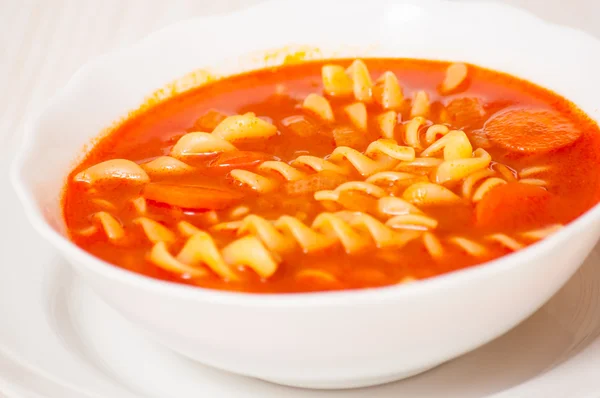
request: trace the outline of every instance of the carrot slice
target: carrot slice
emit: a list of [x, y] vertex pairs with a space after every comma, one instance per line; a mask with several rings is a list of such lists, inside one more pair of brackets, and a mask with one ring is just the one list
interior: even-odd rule
[[145, 186], [142, 192], [142, 196], [146, 199], [176, 207], [191, 209], [199, 209], [218, 210], [226, 208], [232, 205], [242, 199], [243, 195], [234, 191], [221, 188], [201, 186], [185, 185], [180, 185], [165, 183], [150, 183]]
[[489, 191], [477, 205], [476, 210], [476, 221], [478, 226], [486, 228], [509, 229], [522, 229], [545, 225], [556, 222], [555, 218], [557, 207], [556, 199], [551, 193], [540, 187], [528, 184], [514, 182], [496, 186]]
[[223, 152], [217, 155], [217, 157], [211, 160], [208, 165], [209, 167], [218, 168], [224, 171], [228, 171], [232, 169], [247, 169], [256, 166], [265, 161], [276, 160], [278, 159], [276, 157], [262, 152], [246, 151], [234, 151], [230, 152]]
[[551, 110], [535, 109], [513, 109], [496, 115], [485, 123], [484, 130], [493, 142], [507, 149], [524, 153], [545, 152], [556, 150], [569, 145], [576, 141], [581, 135], [581, 130], [567, 118]]

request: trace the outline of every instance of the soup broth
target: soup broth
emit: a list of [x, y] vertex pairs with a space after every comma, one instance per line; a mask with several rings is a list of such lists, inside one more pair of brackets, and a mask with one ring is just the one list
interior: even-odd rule
[[223, 79], [176, 96], [132, 116], [99, 141], [69, 177], [64, 194], [64, 216], [72, 241], [93, 255], [122, 268], [154, 278], [208, 288], [261, 293], [305, 292], [376, 287], [412, 282], [480, 264], [521, 249], [553, 233], [595, 205], [599, 199], [600, 136], [597, 125], [564, 98], [528, 82], [507, 75], [466, 64], [406, 59], [366, 59], [311, 62], [255, 71]]

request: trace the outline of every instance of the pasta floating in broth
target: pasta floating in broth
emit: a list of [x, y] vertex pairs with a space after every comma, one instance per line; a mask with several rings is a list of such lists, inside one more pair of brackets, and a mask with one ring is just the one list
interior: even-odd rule
[[189, 91], [130, 118], [97, 144], [70, 176], [64, 195], [64, 216], [73, 241], [92, 254], [123, 268], [159, 279], [217, 289], [267, 293], [349, 289], [401, 284], [472, 266], [521, 249], [550, 235], [600, 201], [600, 175], [590, 171], [600, 163], [600, 132], [597, 126], [565, 99], [522, 80], [466, 64], [398, 59], [372, 59], [317, 62], [286, 66], [235, 76]]

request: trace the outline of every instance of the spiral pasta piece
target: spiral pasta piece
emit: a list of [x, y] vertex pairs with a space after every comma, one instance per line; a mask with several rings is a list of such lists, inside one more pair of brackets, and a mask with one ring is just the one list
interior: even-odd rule
[[407, 244], [408, 242], [417, 238], [420, 234], [413, 231], [397, 231], [388, 225], [365, 213], [361, 212], [349, 212], [346, 211], [333, 214], [349, 224], [354, 229], [367, 233], [371, 238], [378, 249], [391, 248], [400, 248]]
[[311, 93], [304, 99], [303, 104], [303, 108], [318, 116], [321, 119], [328, 122], [334, 122], [335, 120], [334, 114], [331, 106], [328, 100], [322, 96], [317, 94]]
[[94, 205], [104, 210], [117, 210], [117, 206], [113, 203], [105, 199], [101, 198], [95, 198], [91, 199], [91, 201]]
[[365, 235], [361, 235], [356, 231], [346, 222], [339, 217], [331, 213], [320, 213], [313, 222], [312, 229], [319, 231], [328, 236], [334, 236], [342, 245], [348, 254], [353, 254], [364, 251], [364, 250], [371, 245]]
[[494, 175], [495, 174], [492, 170], [488, 169], [483, 169], [475, 172], [466, 177], [463, 181], [461, 189], [462, 190], [462, 194], [466, 199], [470, 199], [478, 183]]
[[525, 184], [534, 185], [542, 187], [546, 187], [548, 184], [548, 182], [542, 179], [534, 178], [525, 178], [520, 180], [519, 181], [519, 182]]
[[326, 248], [330, 247], [336, 243], [336, 239], [318, 232], [304, 224], [304, 223], [295, 217], [287, 216], [281, 216], [275, 223], [275, 227], [280, 231], [290, 236], [298, 243], [305, 253], [310, 253], [322, 250]]
[[411, 173], [402, 172], [396, 171], [384, 171], [373, 174], [364, 181], [374, 184], [380, 184], [384, 183], [387, 184], [391, 184], [403, 180], [410, 180], [421, 177], [421, 176]]
[[276, 272], [281, 259], [271, 253], [262, 243], [258, 238], [251, 236], [247, 236], [232, 242], [223, 249], [222, 253], [225, 260], [228, 264], [243, 266], [247, 266], [256, 272], [260, 276], [266, 279], [270, 277]]
[[422, 126], [426, 125], [427, 121], [424, 117], [420, 116], [416, 116], [411, 118], [408, 122], [405, 127], [405, 142], [410, 146], [417, 149], [423, 148], [420, 142], [419, 132]]
[[149, 182], [150, 178], [144, 169], [134, 162], [126, 159], [113, 159], [96, 164], [86, 169], [75, 175], [74, 180], [78, 182], [81, 182], [92, 185], [101, 182], [109, 180], [127, 181], [131, 183], [140, 184], [144, 184]]
[[327, 95], [334, 96], [348, 96], [354, 93], [354, 84], [342, 66], [329, 64], [322, 67], [322, 78], [324, 90]]
[[195, 168], [171, 156], [162, 156], [140, 165], [150, 176], [169, 176], [187, 174], [194, 171]]
[[201, 230], [190, 223], [186, 221], [180, 221], [177, 225], [177, 229], [180, 235], [181, 235], [188, 238], [192, 236], [197, 233], [201, 232]]
[[413, 118], [419, 116], [427, 116], [430, 111], [430, 102], [429, 95], [425, 91], [421, 90], [414, 95], [412, 106], [410, 113], [410, 117]]
[[515, 175], [511, 169], [505, 165], [500, 163], [495, 163], [492, 165], [492, 169], [496, 171], [500, 174], [502, 178], [508, 182], [512, 182], [517, 181], [517, 179]]
[[461, 201], [461, 198], [453, 192], [442, 186], [437, 184], [425, 182], [419, 182], [408, 187], [403, 194], [403, 199], [413, 204], [424, 205], [438, 205], [453, 204]]
[[212, 133], [215, 137], [223, 139], [229, 142], [252, 139], [267, 138], [277, 134], [277, 128], [273, 125], [257, 117], [252, 113], [247, 113], [243, 115], [230, 116], [225, 119], [214, 129]]
[[302, 172], [286, 163], [281, 161], [264, 161], [258, 168], [259, 170], [264, 171], [272, 171], [276, 172], [280, 175], [287, 181], [294, 181], [299, 180], [306, 177], [307, 175], [306, 173]]
[[279, 253], [285, 253], [294, 249], [296, 245], [294, 241], [280, 232], [271, 221], [267, 220], [262, 217], [255, 215], [249, 215], [244, 218], [238, 230], [238, 235], [248, 234], [252, 234], [258, 237], [269, 250]]
[[[328, 171], [334, 172], [341, 175], [348, 175], [351, 170], [343, 165], [337, 164], [345, 160], [358, 172], [364, 176], [369, 176], [377, 172], [393, 167], [401, 161], [410, 161], [415, 159], [414, 149], [409, 147], [398, 145], [396, 141], [389, 139], [380, 139], [369, 144], [364, 154], [352, 148], [343, 146], [338, 147], [329, 155], [328, 159], [305, 155], [294, 159], [291, 163], [291, 168], [305, 167], [317, 172]], [[280, 162], [278, 163], [269, 161], [263, 163], [263, 168], [275, 170], [284, 176], [288, 181], [295, 176], [301, 176]]]
[[524, 168], [518, 173], [519, 178], [527, 178], [535, 176], [541, 174], [545, 173], [551, 169], [551, 166], [547, 165], [541, 165], [537, 166], [532, 166]]
[[463, 84], [467, 78], [468, 74], [468, 67], [463, 63], [452, 63], [446, 70], [445, 77], [439, 88], [442, 93], [446, 94], [454, 91]]
[[430, 255], [435, 259], [441, 259], [444, 253], [444, 249], [441, 242], [433, 233], [429, 232], [424, 232], [422, 240], [425, 248]]
[[322, 213], [317, 216], [310, 227], [293, 217], [287, 216], [280, 217], [274, 224], [257, 216], [250, 218], [245, 228], [240, 233], [252, 233], [266, 248], [270, 248], [277, 253], [281, 253], [291, 249], [290, 238], [297, 243], [305, 253], [311, 253], [331, 246], [337, 242], [341, 243], [345, 250], [350, 254], [360, 252], [373, 244], [378, 248], [393, 247], [400, 247], [419, 236], [416, 231], [395, 231], [370, 215], [363, 213], [341, 212], [336, 214], [330, 213]]
[[160, 242], [155, 243], [148, 256], [148, 260], [157, 266], [167, 271], [186, 277], [196, 278], [205, 276], [209, 273], [205, 269], [191, 266], [181, 262], [171, 255], [165, 242]]
[[353, 82], [353, 91], [356, 101], [370, 102], [372, 98], [372, 88], [373, 84], [367, 67], [363, 61], [356, 59], [348, 69], [347, 72]]
[[249, 187], [254, 191], [262, 194], [266, 193], [271, 192], [277, 189], [279, 185], [275, 180], [268, 178], [256, 173], [246, 170], [239, 169], [235, 169], [230, 172], [230, 176], [236, 181], [241, 184]]
[[[397, 145], [394, 140], [380, 139], [370, 144], [364, 154], [352, 148], [346, 147], [337, 147], [330, 155], [329, 160], [337, 162], [344, 160], [348, 161], [362, 176], [368, 176], [395, 166], [399, 161], [404, 160], [409, 161], [414, 159], [414, 149]], [[374, 156], [378, 154], [383, 154], [388, 156], [375, 160], [366, 155]]]
[[497, 234], [488, 235], [485, 240], [496, 242], [509, 249], [513, 251], [519, 250], [525, 246], [513, 238], [505, 234], [501, 233], [495, 233]]
[[472, 197], [472, 201], [476, 203], [482, 200], [485, 195], [495, 187], [499, 185], [506, 184], [506, 181], [500, 178], [494, 177], [485, 180], [476, 190]]
[[[448, 139], [439, 143], [438, 137], [443, 137], [450, 133], [450, 129], [446, 125], [440, 124], [435, 124], [431, 125], [427, 128], [423, 137], [421, 135], [422, 128], [429, 123], [423, 116], [415, 116], [405, 125], [405, 140], [408, 145], [416, 149], [420, 149], [423, 148], [423, 142], [428, 148], [420, 156], [430, 156], [435, 152], [446, 146]], [[456, 137], [451, 135], [451, 139]], [[466, 134], [464, 138], [466, 139]]]
[[[270, 178], [247, 170], [235, 169], [230, 172], [231, 178], [241, 184], [249, 187], [253, 190], [259, 193], [267, 193], [276, 190], [280, 184], [276, 179]], [[275, 172], [286, 181], [290, 182], [300, 180], [306, 177], [307, 174], [284, 162], [280, 161], [264, 161], [258, 168], [259, 171], [268, 172]], [[310, 165], [316, 171], [342, 171], [344, 175], [348, 171], [326, 160], [309, 156], [298, 158], [292, 162], [294, 165], [306, 164]]]
[[412, 204], [405, 200], [397, 197], [390, 196], [386, 196], [379, 199], [377, 203], [377, 211], [381, 216], [388, 217], [410, 214], [422, 214], [421, 210]]
[[95, 225], [91, 225], [75, 231], [75, 234], [79, 236], [85, 237], [89, 237], [97, 233], [99, 228]]
[[342, 175], [347, 175], [351, 171], [346, 167], [341, 166], [319, 157], [307, 155], [303, 155], [295, 159], [290, 164], [295, 167], [305, 167], [312, 170], [316, 172], [321, 172], [325, 171], [332, 172]]
[[365, 104], [361, 102], [358, 102], [348, 105], [343, 108], [344, 112], [348, 117], [353, 125], [362, 132], [366, 132], [368, 119], [367, 110]]
[[473, 150], [472, 146], [468, 138], [464, 132], [459, 130], [455, 130], [449, 132], [432, 144], [420, 154], [422, 156], [427, 157], [435, 154], [443, 149], [444, 153], [444, 160], [449, 161], [459, 159], [470, 158], [472, 154]]
[[145, 198], [141, 196], [138, 197], [131, 200], [131, 204], [135, 210], [137, 214], [138, 214], [142, 215], [147, 213], [147, 203]]
[[218, 152], [224, 152], [235, 151], [238, 149], [228, 141], [218, 136], [209, 133], [201, 132], [192, 132], [184, 135], [180, 138], [171, 150], [170, 155], [175, 158], [184, 158], [188, 156], [194, 156]]
[[217, 224], [220, 220], [219, 214], [216, 211], [213, 210], [203, 213], [202, 218], [203, 223], [208, 225], [212, 225]]
[[332, 274], [328, 272], [322, 270], [314, 269], [304, 269], [299, 271], [295, 275], [295, 279], [298, 280], [312, 280], [310, 281], [316, 280], [322, 283], [334, 283], [339, 280]]
[[384, 189], [371, 183], [360, 181], [353, 181], [344, 183], [333, 190], [324, 190], [315, 192], [314, 199], [318, 201], [331, 201], [335, 202], [339, 201], [341, 192], [357, 191], [365, 193], [365, 194], [376, 198], [380, 198], [387, 195]]
[[365, 151], [365, 155], [374, 158], [381, 154], [385, 155], [392, 159], [400, 161], [413, 161], [415, 158], [415, 153], [414, 148], [399, 145], [395, 140], [389, 139], [378, 139], [370, 144]]
[[173, 244], [176, 240], [176, 236], [173, 232], [163, 225], [156, 221], [147, 217], [139, 217], [133, 220], [134, 224], [140, 225], [149, 241], [153, 243], [164, 242], [167, 244]]
[[329, 158], [331, 161], [340, 162], [344, 160], [351, 164], [353, 168], [357, 170], [362, 176], [368, 176], [388, 168], [390, 162], [385, 159], [377, 161], [372, 159], [360, 152], [352, 148], [340, 146], [333, 151]]
[[396, 111], [391, 110], [381, 114], [376, 117], [376, 121], [378, 126], [381, 133], [384, 138], [393, 139], [396, 125], [398, 120], [398, 115]]
[[374, 96], [384, 109], [399, 111], [402, 107], [404, 100], [403, 91], [394, 72], [387, 71], [381, 75], [379, 79], [376, 82], [373, 90], [379, 94]]
[[92, 214], [92, 220], [99, 222], [102, 228], [108, 239], [112, 242], [118, 242], [122, 240], [125, 236], [125, 231], [123, 227], [119, 221], [113, 216], [110, 213], [103, 211]]
[[232, 232], [234, 233], [239, 230], [239, 229], [242, 225], [243, 221], [241, 220], [234, 220], [236, 221], [221, 222], [211, 226], [210, 230], [214, 232]]
[[473, 154], [473, 158], [468, 158], [449, 160], [445, 161], [438, 166], [435, 177], [435, 181], [438, 183], [444, 183], [450, 181], [457, 181], [462, 179], [477, 171], [488, 167], [491, 161], [491, 156], [483, 148], [478, 148]]
[[212, 237], [207, 232], [199, 231], [190, 236], [176, 258], [176, 260], [189, 266], [195, 266], [201, 264], [205, 265], [222, 278], [229, 280], [238, 280], [239, 278], [225, 261], [221, 253], [217, 247]]
[[455, 236], [448, 239], [449, 242], [457, 246], [463, 250], [470, 255], [477, 257], [481, 257], [487, 254], [487, 250], [484, 246], [479, 243], [474, 241], [474, 240], [459, 236]]
[[229, 211], [229, 217], [232, 219], [239, 219], [244, 217], [248, 215], [251, 211], [249, 207], [244, 205], [240, 205], [235, 207]]
[[385, 225], [392, 228], [399, 229], [426, 230], [431, 230], [437, 228], [438, 224], [437, 220], [428, 216], [421, 214], [408, 213], [394, 216], [386, 221]]
[[450, 130], [446, 125], [440, 124], [435, 124], [431, 126], [426, 130], [425, 138], [425, 142], [428, 146], [435, 142], [438, 137], [440, 136], [444, 136], [450, 132]]
[[521, 233], [520, 236], [526, 239], [534, 241], [540, 240], [545, 238], [557, 232], [564, 227], [560, 224], [554, 224], [556, 225], [551, 225], [547, 227], [542, 228], [528, 231]]

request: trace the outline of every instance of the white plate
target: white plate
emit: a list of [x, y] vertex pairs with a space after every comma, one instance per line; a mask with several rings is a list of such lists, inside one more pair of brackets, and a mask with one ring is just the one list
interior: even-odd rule
[[[0, 175], [0, 276], [0, 391], [12, 397], [90, 398], [178, 397], [276, 398], [338, 398], [456, 397], [465, 398], [491, 396], [498, 398], [515, 397], [597, 397], [600, 386], [597, 370], [600, 366], [600, 245], [584, 265], [563, 289], [539, 311], [515, 329], [486, 346], [419, 376], [395, 383], [367, 389], [340, 391], [312, 391], [288, 388], [211, 369], [190, 361], [152, 342], [100, 300], [73, 274], [70, 268], [29, 226], [5, 175]], [[6, 170], [9, 158], [5, 155], [0, 157], [0, 170]]]

